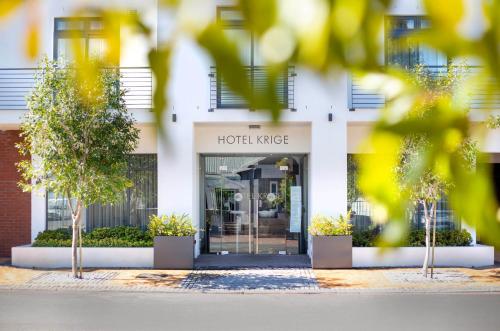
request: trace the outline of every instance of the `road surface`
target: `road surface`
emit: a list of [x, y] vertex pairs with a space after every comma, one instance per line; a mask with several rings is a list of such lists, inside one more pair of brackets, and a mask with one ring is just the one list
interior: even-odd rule
[[472, 293], [464, 294], [264, 294], [139, 293], [123, 292], [6, 290], [0, 292], [0, 330], [190, 330], [204, 331], [215, 330], [308, 330], [454, 330], [500, 330], [500, 294]]

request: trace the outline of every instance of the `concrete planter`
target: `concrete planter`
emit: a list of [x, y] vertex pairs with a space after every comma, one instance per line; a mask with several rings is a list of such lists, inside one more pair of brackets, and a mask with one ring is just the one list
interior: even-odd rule
[[192, 269], [194, 264], [194, 245], [195, 243], [194, 236], [156, 236], [154, 239], [154, 269]]
[[[83, 247], [83, 267], [106, 268], [153, 268], [153, 247]], [[71, 247], [33, 247], [29, 245], [12, 247], [12, 265], [17, 267], [30, 268], [71, 268]]]
[[352, 236], [312, 236], [312, 267], [315, 269], [327, 269], [348, 268], [352, 268]]

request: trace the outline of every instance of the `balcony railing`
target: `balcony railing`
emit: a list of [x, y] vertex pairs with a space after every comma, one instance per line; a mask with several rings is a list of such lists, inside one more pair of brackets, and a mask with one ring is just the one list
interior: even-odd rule
[[[35, 76], [37, 69], [29, 68], [0, 68], [0, 110], [27, 110], [26, 97], [33, 89], [35, 82]], [[144, 67], [120, 67], [121, 83], [126, 92], [124, 99], [128, 109], [152, 109], [152, 74], [150, 68]]]
[[[363, 109], [376, 109], [384, 107], [385, 104], [385, 100], [384, 96], [371, 89], [364, 87], [361, 83], [361, 78], [353, 74], [350, 78], [348, 97], [348, 107], [350, 110]], [[470, 97], [470, 109], [500, 109], [500, 92], [497, 88], [490, 96], [488, 93], [488, 89], [494, 85], [492, 79], [491, 82], [486, 85], [476, 87]], [[447, 74], [447, 66], [426, 66], [426, 69], [435, 77], [443, 76]], [[478, 67], [468, 67], [468, 74], [472, 74], [481, 68]]]
[[[211, 106], [210, 111], [223, 108], [249, 108], [244, 99], [240, 96], [232, 92], [226, 85], [218, 72], [216, 67], [210, 67], [210, 102]], [[294, 105], [294, 77], [296, 76], [294, 67], [288, 67], [283, 74], [278, 77], [276, 89], [278, 100], [283, 109], [295, 110]], [[249, 79], [255, 92], [257, 93], [266, 91], [268, 82], [266, 68], [261, 66], [247, 66], [245, 68]]]

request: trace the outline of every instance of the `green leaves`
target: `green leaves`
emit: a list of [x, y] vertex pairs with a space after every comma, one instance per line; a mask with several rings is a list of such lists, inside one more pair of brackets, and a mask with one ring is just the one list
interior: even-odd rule
[[148, 224], [148, 232], [153, 239], [156, 236], [194, 236], [197, 231], [195, 227], [192, 224], [191, 220], [187, 214], [178, 215], [173, 213], [170, 215], [164, 215], [160, 216], [156, 215], [152, 215]]
[[352, 234], [352, 225], [350, 222], [350, 211], [346, 216], [340, 215], [336, 218], [328, 216], [320, 215], [316, 215], [312, 218], [311, 223], [308, 229], [309, 234], [316, 236], [344, 236]]
[[20, 184], [24, 190], [44, 189], [53, 191], [57, 195], [78, 200], [85, 206], [94, 203], [112, 203], [122, 198], [123, 190], [131, 185], [126, 175], [128, 155], [137, 147], [138, 131], [134, 126], [134, 121], [127, 111], [123, 97], [123, 92], [119, 87], [119, 73], [113, 69], [99, 69], [92, 82], [77, 80], [77, 70], [70, 68], [59, 69], [54, 62], [44, 60], [37, 76], [35, 88], [28, 98], [29, 110], [26, 114], [21, 127], [24, 143], [17, 145], [21, 153], [34, 155], [35, 162], [23, 161], [18, 164], [23, 180]]

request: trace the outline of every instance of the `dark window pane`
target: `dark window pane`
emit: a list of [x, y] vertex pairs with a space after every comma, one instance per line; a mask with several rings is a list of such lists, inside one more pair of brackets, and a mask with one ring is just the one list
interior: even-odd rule
[[422, 17], [401, 17], [395, 16], [387, 18], [386, 25], [386, 63], [390, 65], [400, 66], [404, 68], [411, 68], [418, 64], [429, 66], [444, 66], [448, 63], [446, 56], [428, 47], [419, 43], [415, 38], [415, 33], [422, 30], [429, 28], [429, 21]]

